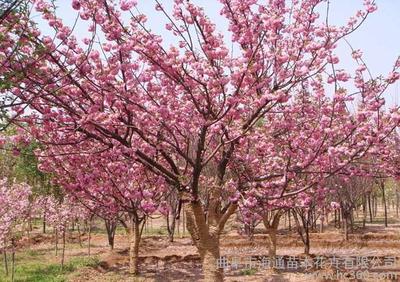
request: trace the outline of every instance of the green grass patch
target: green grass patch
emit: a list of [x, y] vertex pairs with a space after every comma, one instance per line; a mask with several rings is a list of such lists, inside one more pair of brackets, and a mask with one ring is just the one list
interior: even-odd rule
[[[30, 250], [23, 253], [19, 253], [16, 255], [15, 278], [16, 282], [58, 282], [66, 281], [66, 276], [71, 273], [81, 268], [88, 267], [96, 267], [99, 263], [99, 259], [96, 257], [79, 257], [73, 258], [66, 262], [62, 270], [61, 268], [61, 264], [47, 261], [45, 257], [37, 251]], [[5, 276], [4, 261], [0, 265], [0, 282], [6, 282], [11, 281], [11, 262], [9, 262], [9, 277]]]
[[257, 273], [257, 269], [256, 269], [250, 268], [252, 269], [245, 269], [240, 271], [239, 275], [245, 276], [249, 276], [254, 275]]

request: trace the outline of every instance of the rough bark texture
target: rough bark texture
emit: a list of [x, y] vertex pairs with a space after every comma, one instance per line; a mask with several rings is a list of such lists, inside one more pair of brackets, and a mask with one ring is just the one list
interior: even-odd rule
[[223, 281], [223, 269], [218, 267], [218, 260], [220, 256], [219, 240], [219, 236], [215, 235], [216, 236], [210, 236], [206, 239], [202, 240], [200, 246], [199, 250], [203, 268], [204, 276], [204, 281]]
[[220, 234], [223, 229], [225, 224], [228, 219], [235, 211], [237, 207], [234, 203], [227, 209], [223, 215], [219, 212], [214, 203], [209, 205], [209, 211], [207, 215], [207, 221], [206, 219], [204, 211], [199, 201], [194, 201], [187, 205], [185, 210], [186, 216], [187, 229], [192, 237], [194, 243], [197, 248], [201, 258], [203, 270], [204, 281], [223, 281], [223, 269], [218, 266], [218, 260], [220, 257]]
[[131, 217], [130, 222], [130, 224], [128, 229], [129, 231], [129, 272], [134, 275], [137, 275], [139, 272], [139, 255], [140, 233], [140, 223], [135, 220], [134, 221]]
[[267, 234], [268, 246], [268, 255], [273, 262], [276, 256], [277, 242], [277, 232], [279, 224], [281, 217], [284, 213], [283, 211], [276, 211], [274, 212], [270, 212], [264, 215], [263, 218], [263, 222], [266, 229]]
[[273, 259], [276, 257], [277, 241], [277, 230], [272, 228], [271, 228], [267, 230], [268, 236], [268, 254], [271, 259]]

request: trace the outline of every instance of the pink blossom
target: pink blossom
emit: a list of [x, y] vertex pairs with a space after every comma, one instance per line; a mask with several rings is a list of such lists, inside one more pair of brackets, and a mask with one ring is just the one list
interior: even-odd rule
[[81, 6], [80, 0], [73, 0], [72, 3], [72, 5], [73, 9], [78, 10], [82, 7]]
[[137, 3], [135, 0], [122, 0], [120, 4], [121, 10], [126, 11], [130, 10], [131, 9], [138, 4]]

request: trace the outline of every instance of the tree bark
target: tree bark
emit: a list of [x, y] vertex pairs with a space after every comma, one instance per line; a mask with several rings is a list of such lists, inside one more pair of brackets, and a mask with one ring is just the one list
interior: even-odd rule
[[61, 265], [61, 270], [63, 270], [64, 266], [65, 259], [65, 255], [66, 239], [66, 226], [64, 226], [63, 233], [63, 238], [62, 236], [63, 244], [62, 250]]
[[382, 198], [383, 203], [384, 207], [384, 221], [385, 227], [388, 227], [388, 214], [386, 198], [385, 191], [385, 184], [383, 180], [381, 182]]
[[11, 240], [12, 253], [11, 254], [12, 259], [11, 264], [12, 262], [11, 267], [11, 281], [14, 282], [15, 274], [15, 241], [13, 237]]
[[276, 257], [277, 241], [277, 232], [280, 220], [283, 213], [282, 211], [278, 211], [273, 214], [271, 218], [270, 218], [268, 212], [267, 214], [263, 216], [263, 222], [266, 229], [267, 234], [268, 234], [267, 238], [268, 242], [268, 254], [271, 261], [274, 261]]
[[44, 211], [43, 216], [43, 218], [42, 231], [44, 235], [46, 232], [46, 214]]
[[351, 234], [352, 233], [354, 233], [354, 212], [352, 208], [350, 211], [349, 217], [350, 225]]
[[9, 275], [8, 266], [7, 253], [6, 248], [4, 248], [3, 253], [4, 262], [5, 274], [7, 276]]
[[82, 236], [80, 229], [80, 225], [78, 222], [77, 227], [78, 235], [78, 239], [80, 247], [83, 247], [82, 242], [81, 234]]
[[176, 223], [176, 212], [174, 211], [170, 212], [169, 211], [166, 218], [167, 222], [167, 226], [168, 236], [169, 242], [173, 242], [174, 240], [175, 229]]
[[308, 256], [309, 254], [310, 256], [310, 243], [309, 234], [307, 231], [306, 235], [306, 239], [304, 245], [304, 254]]
[[363, 227], [364, 229], [366, 225], [367, 211], [367, 202], [366, 204], [367, 200], [365, 194], [363, 197], [363, 221], [362, 225], [363, 223]]
[[185, 216], [186, 218], [185, 213], [185, 206], [183, 203], [182, 214], [182, 227], [181, 238], [184, 238], [185, 234], [186, 223]]
[[334, 210], [334, 225], [336, 229], [337, 227], [337, 210]]
[[130, 223], [128, 228], [129, 232], [129, 272], [134, 275], [135, 275], [139, 274], [139, 246], [141, 237], [140, 222], [138, 222], [138, 220], [131, 217], [130, 219]]
[[323, 233], [324, 231], [324, 219], [325, 215], [324, 212], [320, 219], [320, 226], [319, 233]]
[[238, 205], [232, 203], [223, 214], [219, 212], [217, 201], [212, 200], [210, 201], [209, 210], [206, 221], [204, 210], [199, 200], [191, 202], [185, 206], [187, 228], [200, 255], [203, 269], [204, 281], [217, 282], [223, 281], [223, 269], [217, 265], [220, 257], [220, 234], [224, 227], [226, 222], [235, 211]]
[[58, 256], [58, 231], [56, 228], [55, 233], [55, 255]]
[[372, 207], [371, 202], [371, 196], [369, 193], [367, 198], [368, 200], [369, 215], [370, 219], [370, 223], [372, 223], [373, 219]]
[[91, 256], [91, 238], [92, 222], [92, 215], [89, 220], [88, 227], [88, 256]]
[[109, 243], [110, 250], [113, 250], [114, 248], [114, 244], [115, 234], [117, 226], [117, 222], [114, 220], [110, 220], [106, 219], [104, 220], [107, 233], [108, 245]]
[[[310, 211], [306, 212], [302, 211], [297, 212], [293, 209], [293, 216], [296, 224], [297, 230], [297, 231], [301, 238], [304, 245], [304, 254], [309, 256], [310, 252], [310, 248], [309, 227], [309, 222], [308, 217], [310, 213]], [[299, 218], [299, 216], [301, 220], [301, 224]]]
[[348, 224], [348, 220], [347, 216], [344, 216], [343, 214], [343, 224], [344, 228], [345, 240], [348, 241], [349, 239]]
[[11, 255], [12, 257], [11, 272], [11, 281], [14, 282], [15, 276], [15, 251], [13, 250]]
[[199, 250], [203, 268], [204, 277], [204, 281], [223, 281], [223, 269], [219, 268], [217, 264], [220, 257], [219, 235], [211, 235], [206, 238], [200, 241], [200, 246]]

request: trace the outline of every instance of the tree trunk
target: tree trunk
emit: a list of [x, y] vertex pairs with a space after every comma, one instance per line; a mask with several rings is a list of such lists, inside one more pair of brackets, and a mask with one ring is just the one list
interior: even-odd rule
[[309, 229], [309, 225], [307, 221], [305, 221], [303, 222], [304, 228], [304, 246], [304, 252], [306, 256], [310, 255], [310, 242]]
[[8, 270], [8, 266], [7, 253], [6, 248], [4, 248], [3, 253], [4, 262], [5, 274], [7, 277], [9, 274]]
[[362, 224], [364, 229], [366, 225], [367, 211], [367, 202], [366, 204], [367, 200], [365, 194], [363, 197], [363, 222]]
[[[304, 211], [297, 211], [293, 209], [293, 215], [296, 225], [298, 234], [299, 234], [304, 245], [304, 254], [308, 256], [310, 253], [310, 248], [309, 227], [309, 218], [310, 212], [309, 210], [306, 214]], [[299, 216], [301, 220], [301, 224], [299, 218]]]
[[275, 212], [271, 212], [273, 213], [271, 219], [268, 214], [267, 212], [267, 214], [263, 216], [263, 222], [266, 229], [267, 234], [268, 234], [267, 238], [268, 242], [268, 254], [271, 261], [275, 261], [276, 256], [277, 242], [277, 232], [279, 225], [280, 220], [283, 213], [282, 211], [279, 211]]
[[350, 223], [350, 227], [351, 233], [354, 233], [354, 213], [353, 209], [351, 209], [350, 213], [349, 217], [350, 215], [349, 219]]
[[58, 256], [58, 231], [59, 230], [55, 229], [55, 255]]
[[12, 254], [12, 258], [11, 273], [11, 281], [14, 282], [15, 276], [15, 252], [13, 249]]
[[388, 216], [387, 205], [385, 191], [385, 184], [383, 180], [381, 182], [382, 195], [382, 199], [384, 207], [384, 221], [385, 227], [388, 227]]
[[84, 221], [84, 232], [85, 234], [88, 230], [88, 222], [86, 218]]
[[268, 230], [267, 228], [268, 240], [268, 254], [270, 258], [272, 261], [274, 260], [276, 256], [277, 242], [277, 230], [273, 228], [269, 228]]
[[88, 256], [92, 255], [91, 254], [91, 238], [92, 222], [92, 215], [89, 220], [88, 227]]
[[368, 199], [367, 197], [368, 201], [369, 215], [370, 219], [370, 223], [372, 223], [373, 219], [372, 207], [371, 202], [371, 196], [372, 195], [368, 194]]
[[312, 215], [313, 221], [312, 220], [313, 224], [313, 230], [317, 230], [317, 217], [315, 208], [314, 207]]
[[348, 241], [349, 239], [348, 224], [348, 217], [343, 215], [343, 224], [344, 228], [345, 240]]
[[180, 224], [181, 226], [181, 219], [179, 219], [181, 218], [177, 219], [176, 224], [177, 232], [177, 236], [180, 237], [181, 237]]
[[326, 215], [323, 214], [320, 219], [320, 228], [319, 233], [323, 233], [324, 231], [324, 216]]
[[61, 265], [61, 269], [62, 271], [64, 267], [65, 255], [66, 239], [66, 226], [64, 226], [63, 233], [63, 239], [62, 237], [63, 243], [62, 252]]
[[182, 209], [182, 230], [181, 237], [182, 239], [185, 235], [185, 230], [186, 226], [185, 217], [186, 216], [185, 213], [185, 204], [183, 204]]
[[44, 211], [43, 216], [43, 218], [42, 231], [44, 235], [46, 232], [46, 214]]
[[309, 234], [307, 231], [306, 235], [306, 239], [304, 245], [304, 254], [308, 256], [309, 254], [310, 256], [310, 243]]
[[104, 220], [107, 233], [108, 245], [109, 243], [110, 250], [113, 250], [114, 248], [114, 244], [115, 234], [117, 226], [117, 222], [114, 220], [110, 220], [106, 219]]
[[176, 223], [176, 214], [173, 210], [173, 212], [168, 212], [166, 219], [167, 221], [167, 226], [168, 236], [169, 242], [173, 242], [174, 238], [175, 229]]
[[79, 223], [77, 224], [78, 238], [79, 244], [81, 248], [83, 247], [82, 242], [81, 233], [80, 228], [80, 224]]
[[334, 225], [336, 229], [337, 227], [337, 211], [335, 208], [334, 213]]
[[205, 239], [200, 240], [199, 245], [200, 246], [199, 250], [203, 268], [204, 281], [208, 281], [212, 282], [216, 281], [223, 281], [223, 269], [218, 266], [218, 261], [220, 257], [219, 235], [212, 235]]
[[130, 220], [130, 224], [128, 229], [129, 231], [129, 272], [134, 275], [140, 274], [139, 273], [139, 246], [141, 237], [140, 222], [138, 222], [138, 220], [131, 217]]
[[220, 257], [220, 234], [223, 229], [226, 222], [235, 211], [238, 205], [234, 204], [231, 204], [222, 215], [219, 208], [220, 202], [211, 199], [208, 209], [207, 219], [206, 221], [204, 210], [199, 200], [190, 202], [190, 204], [185, 205], [187, 228], [200, 255], [203, 269], [204, 281], [217, 282], [223, 281], [223, 269], [218, 264]]
[[13, 237], [11, 240], [12, 253], [11, 256], [12, 256], [11, 273], [11, 281], [14, 282], [15, 274], [15, 242]]

